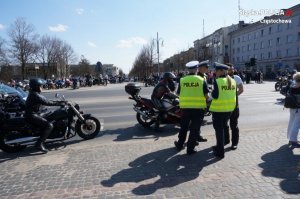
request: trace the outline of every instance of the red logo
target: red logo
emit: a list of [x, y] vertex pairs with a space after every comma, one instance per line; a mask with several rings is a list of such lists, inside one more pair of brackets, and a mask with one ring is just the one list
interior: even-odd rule
[[293, 15], [293, 11], [290, 9], [288, 9], [284, 11], [284, 15], [288, 17], [291, 17]]

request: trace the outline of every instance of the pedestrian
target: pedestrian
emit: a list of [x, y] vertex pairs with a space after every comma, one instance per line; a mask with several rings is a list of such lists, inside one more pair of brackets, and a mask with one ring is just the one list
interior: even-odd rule
[[[207, 77], [206, 73], [208, 72], [209, 62], [209, 60], [205, 60], [207, 61], [203, 61], [199, 63], [198, 71], [197, 75], [201, 76], [204, 80], [207, 85]], [[207, 142], [207, 139], [202, 136], [201, 135], [201, 130], [200, 130], [202, 123], [199, 127], [198, 133], [197, 142]], [[203, 116], [201, 119], [201, 121], [204, 121], [204, 113]]]
[[[233, 64], [229, 63], [225, 64], [229, 67], [228, 70], [228, 75], [232, 78], [233, 78], [236, 83], [237, 90], [236, 93], [236, 105], [233, 111], [230, 116], [229, 122], [232, 135], [231, 138], [231, 149], [236, 151], [239, 140], [239, 135], [238, 120], [240, 113], [239, 109], [238, 96], [243, 93], [244, 89], [243, 87], [243, 83], [240, 77], [239, 76], [234, 74], [234, 68]], [[230, 140], [229, 130], [229, 126], [227, 126], [227, 128], [225, 132], [225, 141], [224, 145], [229, 144]]]
[[[287, 132], [287, 137], [289, 141], [289, 146], [292, 148], [300, 148], [300, 144], [298, 141], [298, 134], [300, 127], [300, 106], [296, 108], [290, 108], [290, 115], [288, 127]], [[296, 72], [293, 77], [295, 84], [291, 85], [291, 87], [289, 91], [292, 96], [293, 94], [296, 98], [299, 105], [300, 103], [300, 72]]]
[[197, 73], [199, 62], [197, 61], [191, 61], [186, 64], [186, 66], [189, 71], [188, 75], [180, 79], [179, 100], [180, 100], [179, 105], [182, 112], [180, 126], [180, 131], [178, 137], [178, 141], [174, 142], [175, 146], [178, 150], [182, 150], [187, 136], [188, 129], [190, 129], [189, 137], [187, 143], [187, 154], [192, 154], [196, 153], [195, 147], [196, 145], [198, 133], [206, 107], [206, 100], [208, 97], [208, 89], [206, 83], [203, 78], [197, 75]]
[[212, 92], [212, 101], [210, 107], [210, 111], [212, 112], [212, 116], [213, 126], [215, 130], [216, 138], [216, 146], [213, 147], [213, 152], [216, 157], [220, 158], [224, 158], [224, 133], [226, 130], [231, 113], [234, 109], [236, 105], [236, 84], [234, 80], [227, 74], [228, 66], [215, 62], [216, 78], [214, 82], [214, 88]]

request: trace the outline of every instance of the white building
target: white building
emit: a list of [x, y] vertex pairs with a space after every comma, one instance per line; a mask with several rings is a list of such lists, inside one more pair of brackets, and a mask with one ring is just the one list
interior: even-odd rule
[[229, 61], [229, 52], [230, 38], [228, 34], [238, 28], [238, 25], [232, 25], [230, 26], [221, 28], [217, 30], [213, 33], [201, 39], [194, 41], [194, 47], [197, 59], [200, 61], [209, 59], [211, 63], [216, 62], [225, 63]]
[[237, 68], [246, 69], [245, 63], [246, 64], [252, 58], [256, 58], [256, 66], [248, 68], [247, 69], [254, 70], [262, 70], [265, 74], [274, 71], [289, 69], [288, 70], [296, 69], [300, 70], [300, 4], [299, 4], [287, 10], [292, 10], [292, 16], [278, 15], [272, 15], [254, 23], [238, 29], [235, 31], [230, 33], [230, 60]]
[[109, 76], [118, 76], [119, 74], [119, 69], [118, 67], [113, 65], [114, 64], [103, 64], [104, 73], [108, 75]]

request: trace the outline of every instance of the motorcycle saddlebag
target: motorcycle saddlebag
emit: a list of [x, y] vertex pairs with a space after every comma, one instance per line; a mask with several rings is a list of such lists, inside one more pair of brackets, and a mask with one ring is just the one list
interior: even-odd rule
[[141, 86], [138, 85], [134, 83], [128, 83], [125, 87], [125, 89], [126, 93], [127, 93], [132, 96], [138, 95], [141, 89]]

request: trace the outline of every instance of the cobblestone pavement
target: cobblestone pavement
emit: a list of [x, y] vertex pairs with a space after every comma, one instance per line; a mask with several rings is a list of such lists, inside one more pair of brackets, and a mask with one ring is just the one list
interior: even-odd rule
[[300, 181], [298, 181], [296, 168], [300, 159], [300, 149], [291, 150], [288, 147], [284, 128], [253, 131], [242, 132], [239, 148], [235, 151], [227, 150], [224, 160], [215, 159], [210, 148], [215, 142], [215, 138], [211, 132], [203, 134], [209, 139], [207, 143], [201, 143], [196, 154], [188, 156], [185, 150], [177, 153], [172, 142], [177, 138], [175, 134], [167, 137], [156, 139], [136, 139], [120, 142], [100, 142], [99, 138], [87, 141], [50, 145], [51, 151], [46, 155], [38, 153], [33, 148], [29, 148], [18, 154], [7, 154], [0, 152], [0, 198], [33, 198], [130, 198], [206, 198], [300, 198]]

